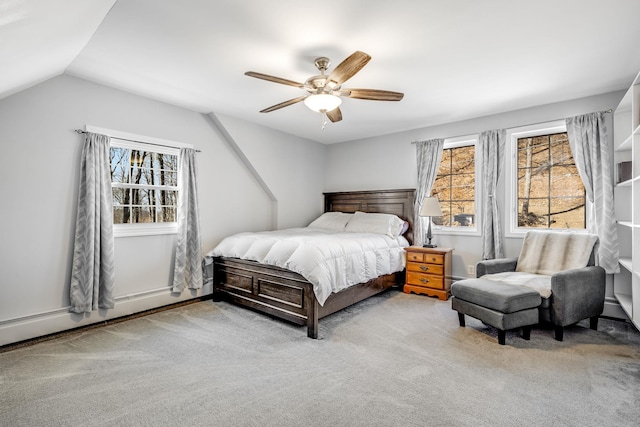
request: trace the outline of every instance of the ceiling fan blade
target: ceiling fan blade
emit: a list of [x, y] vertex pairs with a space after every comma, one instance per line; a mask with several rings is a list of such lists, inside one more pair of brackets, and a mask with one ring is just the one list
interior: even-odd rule
[[369, 89], [346, 89], [350, 92], [348, 96], [350, 98], [371, 100], [390, 101], [399, 101], [403, 98], [404, 94], [397, 92], [383, 90]]
[[341, 111], [339, 107], [338, 107], [333, 110], [326, 112], [326, 114], [330, 121], [334, 123], [342, 120], [342, 115]]
[[297, 97], [272, 106], [264, 109], [259, 112], [263, 113], [266, 113], [289, 106], [304, 100], [307, 96], [305, 95], [306, 96]]
[[300, 83], [290, 80], [261, 73], [249, 71], [244, 73], [244, 74], [248, 76], [265, 80], [286, 85], [302, 88], [304, 87], [304, 84]]
[[372, 57], [362, 51], [356, 51], [340, 63], [333, 71], [328, 78], [327, 83], [336, 86], [340, 85], [352, 77], [366, 65]]

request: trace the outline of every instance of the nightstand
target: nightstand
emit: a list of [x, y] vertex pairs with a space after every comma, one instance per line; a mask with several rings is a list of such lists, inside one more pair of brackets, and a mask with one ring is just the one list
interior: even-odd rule
[[425, 294], [429, 296], [436, 296], [442, 300], [447, 300], [450, 295], [450, 290], [452, 279], [452, 255], [453, 249], [447, 248], [429, 248], [414, 246], [406, 248], [406, 282], [404, 286], [404, 292], [407, 293]]

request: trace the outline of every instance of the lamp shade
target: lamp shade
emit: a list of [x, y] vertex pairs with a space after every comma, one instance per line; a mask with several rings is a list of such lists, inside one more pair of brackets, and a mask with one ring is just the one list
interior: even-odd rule
[[338, 96], [324, 93], [326, 94], [317, 94], [311, 95], [304, 99], [304, 102], [307, 107], [316, 112], [326, 112], [331, 111], [340, 106], [343, 100]]
[[431, 217], [438, 217], [443, 215], [441, 209], [438, 198], [436, 197], [425, 197], [422, 204], [419, 214], [420, 216]]

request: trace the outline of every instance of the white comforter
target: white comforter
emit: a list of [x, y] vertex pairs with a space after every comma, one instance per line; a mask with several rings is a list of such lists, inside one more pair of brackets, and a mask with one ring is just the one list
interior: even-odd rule
[[239, 258], [281, 267], [298, 273], [312, 283], [317, 300], [322, 306], [332, 292], [337, 292], [350, 286], [368, 281], [380, 276], [403, 270], [405, 265], [404, 248], [410, 245], [404, 237], [394, 239], [382, 234], [341, 232], [335, 232], [313, 228], [295, 228], [275, 231], [252, 233], [241, 233], [226, 238], [207, 255]]

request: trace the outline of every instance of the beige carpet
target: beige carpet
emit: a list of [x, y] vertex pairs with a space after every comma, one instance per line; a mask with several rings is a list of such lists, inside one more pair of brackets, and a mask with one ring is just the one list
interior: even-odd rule
[[582, 324], [566, 329], [564, 342], [554, 341], [552, 330], [534, 329], [530, 341], [524, 341], [516, 332], [507, 333], [506, 347], [497, 345], [497, 332], [468, 317], [466, 328], [461, 328], [449, 302], [392, 290], [320, 321], [320, 340], [307, 339], [306, 329], [224, 303], [207, 301], [51, 340], [0, 354], [0, 426], [433, 426], [638, 426], [640, 421], [640, 333], [627, 323], [603, 319], [597, 332]]

